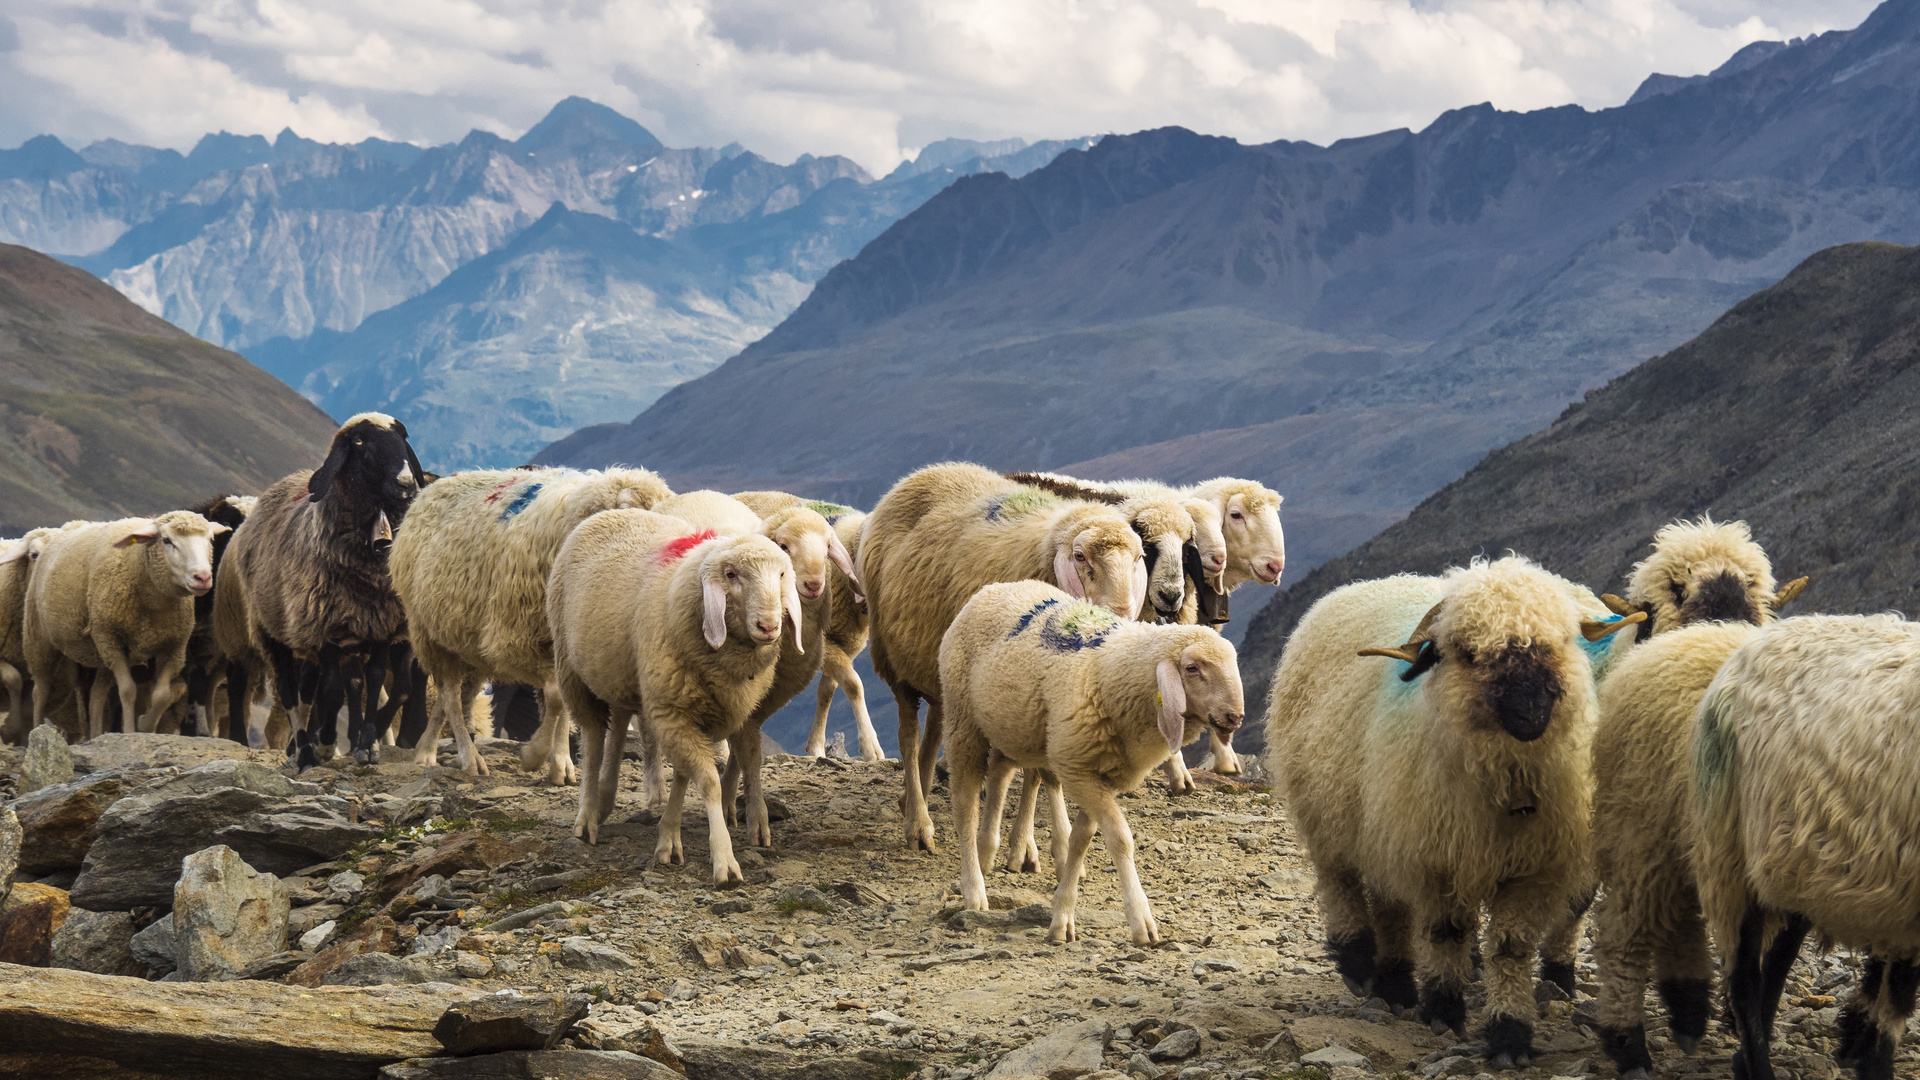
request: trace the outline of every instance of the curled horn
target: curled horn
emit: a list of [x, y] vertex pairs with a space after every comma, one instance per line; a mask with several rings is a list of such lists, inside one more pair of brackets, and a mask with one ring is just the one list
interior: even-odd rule
[[1408, 663], [1415, 663], [1419, 658], [1421, 646], [1430, 641], [1430, 627], [1442, 604], [1436, 603], [1422, 618], [1407, 642], [1403, 645], [1395, 648], [1371, 648], [1359, 650], [1358, 656], [1383, 656], [1401, 660]]
[[1629, 614], [1624, 614], [1620, 619], [1613, 621], [1603, 621], [1582, 619], [1580, 626], [1583, 637], [1590, 642], [1596, 642], [1618, 631], [1647, 620], [1648, 614], [1644, 611], [1636, 610]]
[[1643, 606], [1637, 606], [1614, 594], [1608, 593], [1600, 595], [1600, 599], [1605, 606], [1616, 615], [1627, 616], [1646, 610]]
[[1779, 590], [1774, 596], [1771, 606], [1776, 610], [1795, 599], [1805, 588], [1809, 583], [1809, 577], [1803, 576], [1790, 582]]

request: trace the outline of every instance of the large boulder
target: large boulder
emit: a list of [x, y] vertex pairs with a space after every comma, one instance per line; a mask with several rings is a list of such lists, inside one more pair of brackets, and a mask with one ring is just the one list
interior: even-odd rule
[[400, 957], [378, 952], [365, 952], [345, 959], [320, 980], [324, 986], [368, 986], [413, 984], [428, 981], [427, 973], [417, 965]]
[[132, 916], [126, 912], [95, 912], [73, 907], [51, 941], [50, 966], [100, 974], [137, 977], [146, 975], [147, 966], [133, 958], [131, 943], [134, 933]]
[[42, 724], [30, 731], [27, 750], [22, 763], [20, 780], [16, 791], [16, 795], [26, 795], [48, 785], [63, 783], [73, 778], [75, 765], [64, 736], [59, 729], [49, 724]]
[[254, 751], [232, 740], [151, 733], [108, 733], [70, 747], [75, 769], [82, 774], [129, 766], [177, 766], [189, 769], [213, 761], [234, 759], [258, 762], [271, 761], [278, 756], [266, 751]]
[[52, 939], [66, 918], [70, 907], [65, 892], [45, 886], [24, 885], [14, 888], [0, 909], [0, 964], [16, 964], [34, 967], [46, 967], [50, 961]]
[[178, 949], [173, 927], [173, 916], [169, 913], [133, 934], [129, 943], [130, 952], [135, 962], [147, 968], [150, 978], [160, 978], [176, 970]]
[[26, 872], [43, 875], [80, 866], [91, 843], [94, 826], [107, 808], [127, 794], [138, 781], [126, 771], [109, 771], [46, 786], [16, 800], [12, 810], [18, 815], [23, 837], [19, 863]]
[[1051, 1080], [1069, 1080], [1101, 1069], [1104, 1052], [1113, 1035], [1111, 1026], [1102, 1020], [1087, 1020], [1060, 1029], [1007, 1053], [988, 1075], [989, 1079], [1034, 1076], [1047, 1077]]
[[449, 1053], [458, 1056], [509, 1051], [554, 1049], [573, 1025], [587, 1018], [593, 1000], [583, 995], [493, 995], [450, 1006], [433, 1032]]
[[230, 981], [255, 963], [285, 950], [290, 890], [274, 875], [254, 870], [232, 848], [217, 846], [190, 855], [183, 862], [172, 909], [176, 967], [186, 981]]

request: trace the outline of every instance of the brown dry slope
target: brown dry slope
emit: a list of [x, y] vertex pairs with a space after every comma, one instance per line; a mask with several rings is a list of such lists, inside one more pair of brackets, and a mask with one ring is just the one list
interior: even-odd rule
[[236, 354], [203, 342], [148, 313], [95, 277], [26, 248], [0, 244], [0, 535], [78, 517], [96, 518], [169, 509], [216, 492], [257, 492], [282, 475], [319, 461], [334, 428], [327, 416], [297, 393]]
[[1341, 584], [1401, 572], [1428, 573], [1511, 548], [1598, 589], [1622, 590], [1625, 575], [1661, 523], [1702, 513], [1750, 522], [1783, 580], [1807, 573], [1813, 580], [1793, 612], [1920, 611], [1920, 248], [1871, 243], [1837, 246], [1812, 255], [1782, 281], [1736, 305], [1694, 340], [1623, 375], [1568, 409], [1552, 426], [1491, 453], [1470, 472], [1423, 502], [1409, 517], [1351, 552], [1312, 571], [1256, 616], [1241, 656], [1250, 699], [1262, 700], [1285, 637], [1312, 603]]

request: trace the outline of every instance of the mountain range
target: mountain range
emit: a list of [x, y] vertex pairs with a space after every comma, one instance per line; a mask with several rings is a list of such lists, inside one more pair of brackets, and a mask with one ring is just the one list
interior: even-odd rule
[[1285, 494], [1292, 568], [1316, 566], [1380, 532], [1494, 448], [1539, 428], [1584, 392], [1691, 338], [1742, 297], [1778, 279], [1814, 250], [1852, 240], [1920, 241], [1920, 1], [1892, 0], [1854, 30], [1750, 47], [1707, 78], [1651, 77], [1628, 105], [1595, 111], [1571, 106], [1514, 114], [1483, 105], [1446, 112], [1421, 132], [1397, 130], [1322, 146], [1288, 141], [1252, 146], [1174, 128], [1110, 137], [1024, 176], [972, 175], [951, 185], [829, 272], [781, 325], [706, 376], [675, 387], [630, 423], [587, 428], [543, 451], [538, 460], [586, 465], [642, 461], [680, 486], [775, 486], [868, 506], [898, 477], [926, 462], [958, 457], [997, 466], [1187, 481], [1224, 473], [1260, 478]]
[[286, 474], [316, 465], [324, 456], [335, 426], [317, 407], [237, 354], [208, 344], [136, 306], [94, 276], [23, 247], [0, 244], [0, 535], [16, 536], [27, 529], [77, 518], [100, 520], [183, 508], [218, 493], [257, 493]]
[[938, 142], [878, 181], [847, 158], [806, 156], [783, 166], [737, 147], [670, 149], [635, 121], [583, 98], [568, 98], [515, 141], [476, 130], [458, 143], [426, 148], [372, 139], [351, 145], [317, 143], [285, 130], [271, 142], [260, 136], [208, 135], [188, 154], [108, 141], [73, 151], [50, 135], [0, 153], [0, 238], [50, 252], [98, 274], [150, 311], [215, 344], [238, 349], [337, 416], [376, 407], [405, 419], [435, 469], [514, 464], [576, 427], [634, 415], [671, 385], [709, 369], [777, 325], [825, 271], [958, 176], [987, 169], [1029, 171], [1074, 142]]

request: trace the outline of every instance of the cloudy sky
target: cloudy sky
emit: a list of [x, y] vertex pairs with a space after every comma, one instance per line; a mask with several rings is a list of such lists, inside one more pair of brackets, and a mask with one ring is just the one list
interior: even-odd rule
[[209, 130], [269, 134], [287, 126], [308, 137], [341, 142], [372, 136], [431, 143], [453, 140], [475, 127], [514, 137], [566, 94], [586, 95], [635, 117], [672, 145], [741, 144], [781, 161], [803, 152], [847, 154], [878, 173], [933, 138], [1072, 137], [1174, 124], [1254, 142], [1286, 137], [1319, 142], [1401, 126], [1422, 127], [1444, 109], [1486, 101], [1511, 110], [1575, 103], [1595, 109], [1621, 103], [1648, 72], [1703, 74], [1745, 43], [1854, 27], [1875, 5], [1865, 0], [762, 0], [0, 0], [0, 148], [48, 131], [77, 146], [105, 136], [184, 149]]

